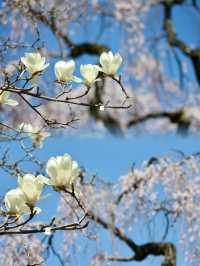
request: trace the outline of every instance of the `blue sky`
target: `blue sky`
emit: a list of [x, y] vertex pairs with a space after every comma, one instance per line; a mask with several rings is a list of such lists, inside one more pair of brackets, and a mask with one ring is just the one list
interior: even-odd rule
[[[43, 154], [44, 158], [66, 152], [70, 153], [82, 165], [91, 173], [96, 173], [105, 178], [105, 180], [114, 182], [119, 176], [127, 173], [134, 162], [138, 167], [143, 161], [148, 159], [153, 156], [162, 156], [168, 153], [172, 153], [176, 150], [180, 150], [187, 154], [195, 153], [200, 150], [199, 135], [191, 135], [187, 137], [183, 137], [175, 134], [157, 134], [153, 135], [145, 134], [124, 138], [119, 138], [108, 135], [101, 138], [85, 137], [68, 137], [56, 138], [52, 141], [46, 142]], [[128, 265], [155, 266], [160, 265], [161, 258], [157, 258], [149, 257], [149, 259], [141, 263], [123, 263], [119, 265]], [[141, 239], [140, 235], [145, 234], [140, 227], [136, 233], [136, 239]], [[158, 232], [163, 228], [163, 221], [160, 222]], [[177, 237], [177, 232], [173, 232], [174, 236], [172, 238], [175, 242]], [[178, 266], [181, 265], [181, 255], [179, 252], [178, 257], [179, 261]], [[126, 254], [128, 249], [124, 249], [122, 253]]]
[[109, 135], [101, 136], [103, 137], [81, 136], [70, 136], [56, 137], [51, 140], [47, 140], [44, 148], [40, 153], [45, 158], [47, 154], [50, 156], [60, 154], [67, 152], [71, 154], [82, 165], [90, 172], [96, 172], [100, 175], [113, 180], [120, 175], [125, 174], [131, 167], [134, 162], [138, 166], [145, 160], [147, 160], [153, 156], [161, 156], [176, 150], [180, 150], [188, 154], [196, 152], [200, 150], [200, 143], [198, 143], [199, 135], [192, 135], [185, 137], [174, 134], [147, 134], [135, 135], [122, 138]]
[[[67, 152], [71, 154], [75, 158], [91, 173], [96, 173], [105, 178], [105, 180], [114, 182], [120, 175], [127, 173], [134, 162], [138, 167], [143, 161], [148, 159], [153, 156], [162, 156], [168, 153], [172, 153], [176, 150], [180, 150], [187, 154], [195, 153], [200, 150], [200, 143], [198, 142], [199, 136], [195, 135], [186, 137], [181, 137], [180, 135], [172, 134], [157, 134], [155, 135], [143, 134], [141, 135], [137, 135], [125, 138], [118, 138], [108, 135], [101, 138], [85, 137], [68, 137], [56, 138], [50, 143], [50, 139], [46, 144], [46, 152], [44, 151], [44, 159], [47, 155], [50, 156], [60, 154]], [[150, 265], [159, 265], [160, 258], [150, 258], [139, 265], [145, 266]], [[145, 232], [140, 228], [136, 234], [136, 239], [141, 239], [140, 235]], [[162, 230], [163, 222], [161, 221], [159, 225], [158, 232]], [[177, 238], [177, 232], [174, 232], [174, 237]], [[122, 265], [127, 265], [127, 263], [123, 263]], [[125, 254], [128, 250], [124, 250]], [[179, 260], [181, 260], [179, 253]]]
[[[130, 137], [122, 138], [115, 137], [110, 135], [106, 135], [98, 138], [90, 136], [91, 137], [81, 136], [59, 136], [51, 138], [46, 141], [42, 150], [38, 150], [38, 155], [42, 160], [46, 160], [50, 157], [67, 153], [71, 154], [74, 159], [78, 161], [80, 165], [85, 167], [89, 173], [95, 173], [105, 178], [105, 180], [114, 182], [121, 175], [125, 174], [130, 170], [132, 163], [136, 163], [136, 166], [140, 166], [143, 161], [148, 159], [153, 156], [162, 156], [168, 153], [172, 153], [176, 150], [180, 150], [188, 154], [194, 153], [200, 150], [199, 136], [195, 135], [186, 137], [174, 134], [158, 134], [154, 135], [146, 134], [141, 134]], [[43, 201], [38, 205], [43, 208], [43, 213], [37, 217], [38, 220], [42, 219], [47, 221], [56, 214], [56, 209], [59, 198], [57, 194], [49, 189], [46, 189], [44, 194], [51, 193], [51, 197]], [[2, 183], [0, 192], [1, 191], [2, 195], [9, 189], [15, 187], [16, 183], [13, 179], [1, 174]], [[159, 265], [161, 258], [157, 258], [149, 257], [149, 259], [139, 264], [137, 263], [123, 263], [120, 265], [138, 265], [145, 266], [150, 265], [155, 266]], [[143, 229], [138, 227], [138, 230], [135, 234], [135, 239], [142, 241], [141, 236], [146, 237]], [[58, 263], [56, 258], [51, 257], [48, 261], [47, 265], [52, 266]], [[75, 265], [80, 265], [87, 266], [88, 262], [83, 263], [81, 258], [78, 257]], [[59, 233], [56, 238], [57, 248], [59, 247], [62, 237]], [[156, 230], [159, 232], [163, 229], [163, 222], [162, 220], [156, 225], [160, 227]], [[125, 255], [131, 255], [125, 246], [121, 251]], [[176, 242], [177, 232], [174, 232], [174, 236], [169, 238], [172, 239]], [[89, 245], [90, 249], [86, 251], [88, 254], [94, 249]], [[180, 253], [178, 257], [181, 261]], [[178, 266], [182, 264], [179, 262]]]
[[[120, 138], [109, 135], [105, 135], [99, 138], [82, 136], [59, 136], [51, 138], [45, 141], [44, 148], [37, 151], [39, 158], [45, 161], [50, 157], [67, 153], [71, 154], [74, 159], [78, 161], [80, 165], [85, 167], [88, 172], [92, 173], [96, 173], [100, 176], [105, 178], [105, 180], [114, 182], [121, 175], [126, 174], [134, 162], [138, 168], [144, 160], [147, 160], [153, 156], [162, 156], [170, 153], [174, 154], [174, 150], [180, 150], [187, 154], [198, 152], [200, 149], [199, 135], [191, 135], [187, 137], [183, 137], [175, 134], [158, 134], [154, 135], [146, 134], [141, 134], [130, 137]], [[42, 219], [47, 221], [56, 214], [56, 209], [59, 198], [57, 193], [53, 192], [49, 189], [46, 189], [44, 194], [51, 193], [51, 196], [47, 199], [42, 201], [39, 205], [43, 210], [42, 214], [38, 215], [38, 220]], [[1, 195], [3, 195], [7, 190], [15, 187], [17, 181], [1, 172]], [[144, 266], [150, 265], [155, 266], [159, 265], [161, 258], [148, 257], [150, 258], [138, 265]], [[142, 234], [144, 238], [145, 230], [139, 228], [134, 238], [140, 241]], [[51, 256], [47, 264], [50, 266], [59, 265], [57, 259]], [[87, 261], [83, 264], [82, 259], [78, 256], [74, 265], [89, 265]], [[59, 233], [56, 240], [57, 249], [59, 247], [61, 237]], [[124, 247], [122, 250], [122, 254], [130, 255], [128, 249]], [[176, 242], [177, 232], [174, 232], [174, 236], [169, 237]], [[162, 230], [163, 223], [161, 222], [156, 225], [159, 226], [158, 231]], [[92, 253], [93, 247], [88, 246], [87, 254], [90, 254], [90, 248]], [[139, 264], [123, 263], [120, 265], [137, 265]], [[181, 259], [181, 255], [179, 252], [179, 260]], [[182, 264], [179, 262], [178, 266]]]

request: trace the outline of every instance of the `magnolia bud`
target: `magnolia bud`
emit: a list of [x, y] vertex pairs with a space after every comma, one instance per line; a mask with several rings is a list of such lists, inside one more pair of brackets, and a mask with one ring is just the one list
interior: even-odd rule
[[21, 60], [22, 62], [25, 66], [27, 70], [30, 74], [32, 76], [37, 73], [42, 71], [49, 66], [48, 62], [46, 65], [45, 61], [45, 57], [43, 57], [39, 54], [41, 53], [25, 53], [25, 57], [21, 57]]
[[36, 202], [40, 199], [40, 196], [42, 192], [44, 184], [48, 183], [48, 179], [41, 175], [38, 175], [37, 177], [31, 174], [27, 174], [23, 176], [18, 176], [18, 180], [19, 186], [22, 192], [24, 193], [25, 197], [25, 201], [28, 206], [33, 207], [34, 207]]
[[71, 188], [72, 185], [78, 176], [79, 176], [80, 170], [78, 165], [77, 162], [73, 161], [69, 155], [68, 154], [64, 154], [64, 156], [62, 156], [52, 157], [48, 160], [46, 170], [47, 173], [50, 178], [50, 184], [57, 190], [61, 190], [67, 188]]
[[85, 84], [90, 87], [92, 84], [93, 83], [97, 80], [97, 76], [98, 76], [100, 70], [99, 66], [90, 64], [86, 64], [88, 65], [81, 65], [80, 68], [81, 75], [83, 76]]
[[63, 61], [59, 61], [56, 63], [54, 68], [56, 77], [58, 82], [64, 83], [67, 82], [73, 81], [77, 82], [81, 82], [82, 80], [77, 77], [73, 75], [75, 68], [75, 61], [73, 60], [71, 60], [67, 62]]
[[27, 205], [25, 200], [25, 196], [21, 189], [17, 188], [18, 189], [14, 189], [7, 192], [5, 196], [5, 205], [7, 210], [10, 215], [20, 215], [24, 213], [30, 213], [30, 209]]
[[111, 51], [107, 53], [105, 52], [103, 52], [100, 57], [100, 63], [102, 67], [102, 69], [101, 71], [108, 75], [110, 75], [114, 76], [117, 72], [122, 62], [122, 58], [120, 54], [118, 53], [114, 55], [113, 54]]

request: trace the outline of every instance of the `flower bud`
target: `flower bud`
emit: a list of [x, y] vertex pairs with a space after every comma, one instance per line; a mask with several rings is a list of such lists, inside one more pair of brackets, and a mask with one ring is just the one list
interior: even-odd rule
[[98, 65], [86, 64], [88, 65], [81, 65], [80, 68], [81, 75], [83, 76], [85, 84], [90, 87], [97, 79], [97, 77], [99, 73], [100, 69]]
[[42, 131], [38, 129], [40, 128], [34, 127], [28, 123], [21, 123], [19, 126], [20, 133], [27, 133], [28, 135], [31, 139], [34, 147], [37, 147], [42, 148], [43, 144], [43, 142], [46, 138], [50, 136], [50, 133], [48, 132]]
[[51, 157], [48, 161], [47, 164], [46, 171], [48, 175], [50, 178], [50, 185], [51, 185], [57, 190], [61, 190], [67, 188], [71, 188], [72, 185], [76, 179], [79, 175], [80, 171], [79, 167], [76, 161], [73, 161], [69, 155], [68, 154], [64, 154], [64, 156]]
[[20, 215], [24, 213], [30, 213], [30, 209], [27, 205], [25, 200], [25, 196], [21, 189], [17, 188], [18, 189], [13, 189], [7, 192], [5, 196], [5, 205], [7, 210], [10, 215]]
[[46, 65], [45, 61], [45, 57], [43, 57], [39, 54], [41, 53], [25, 53], [25, 57], [21, 57], [21, 60], [22, 62], [25, 66], [27, 70], [30, 74], [32, 76], [37, 73], [42, 71], [49, 66], [48, 62]]
[[63, 61], [59, 61], [56, 63], [54, 68], [56, 77], [58, 82], [63, 83], [73, 81], [77, 82], [81, 82], [82, 80], [75, 76], [73, 74], [75, 70], [75, 61], [73, 60], [71, 60], [67, 62]]
[[114, 76], [117, 72], [122, 62], [122, 58], [120, 54], [118, 53], [114, 55], [113, 54], [110, 50], [108, 53], [104, 52], [101, 54], [100, 59], [100, 63], [102, 67], [102, 69], [101, 71], [108, 75]]
[[18, 176], [18, 180], [19, 186], [22, 192], [24, 193], [25, 199], [26, 204], [31, 207], [34, 207], [36, 202], [40, 199], [40, 196], [42, 192], [44, 184], [48, 183], [48, 179], [41, 175], [38, 175], [37, 177], [31, 174], [27, 174], [23, 176]]

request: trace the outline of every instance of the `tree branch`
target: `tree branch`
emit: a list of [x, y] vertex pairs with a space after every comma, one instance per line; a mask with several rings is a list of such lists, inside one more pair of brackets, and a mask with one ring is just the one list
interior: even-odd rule
[[197, 80], [200, 86], [200, 49], [193, 49], [187, 45], [181, 40], [178, 38], [173, 26], [172, 10], [174, 6], [183, 4], [186, 0], [165, 0], [160, 3], [163, 5], [164, 9], [164, 23], [163, 27], [167, 34], [167, 38], [169, 45], [177, 48], [187, 56], [192, 62]]
[[155, 112], [147, 114], [143, 116], [134, 118], [128, 122], [127, 126], [128, 128], [147, 121], [150, 119], [168, 118], [170, 121], [170, 122], [178, 125], [178, 129], [180, 132], [188, 129], [191, 123], [189, 119], [186, 116], [185, 118], [185, 113], [184, 109], [179, 109], [179, 110], [171, 112]]
[[162, 264], [162, 266], [176, 266], [176, 249], [173, 243], [156, 242], [152, 242], [142, 245], [137, 245], [133, 240], [128, 237], [117, 227], [112, 224], [108, 223], [98, 216], [91, 212], [89, 212], [89, 218], [91, 219], [95, 222], [103, 227], [104, 229], [109, 230], [119, 239], [127, 245], [134, 253], [135, 254], [131, 257], [104, 257], [104, 259], [107, 259], [113, 261], [142, 261], [146, 259], [149, 255], [158, 256], [164, 256], [164, 260]]

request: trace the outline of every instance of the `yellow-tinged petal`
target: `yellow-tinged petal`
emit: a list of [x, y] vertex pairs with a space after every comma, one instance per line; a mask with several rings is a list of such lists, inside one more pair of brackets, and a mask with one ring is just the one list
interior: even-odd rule
[[88, 64], [86, 65], [81, 65], [80, 68], [81, 75], [83, 76], [85, 84], [88, 86], [91, 86], [96, 80], [98, 76], [100, 69], [101, 68], [97, 65]]
[[39, 54], [41, 53], [25, 53], [25, 57], [21, 57], [21, 61], [25, 66], [27, 70], [30, 74], [32, 76], [37, 73], [41, 72], [42, 71], [49, 66], [48, 62], [46, 65], [45, 60], [46, 62], [45, 57], [43, 57]]
[[56, 190], [60, 190], [64, 188], [71, 188], [71, 186], [79, 175], [80, 171], [79, 167], [77, 162], [73, 161], [70, 156], [71, 155], [65, 154], [62, 156], [52, 157], [48, 160], [47, 164], [46, 171], [50, 179], [51, 184]]
[[104, 52], [101, 54], [100, 58], [100, 62], [102, 69], [101, 71], [108, 75], [110, 75], [114, 76], [117, 72], [122, 62], [122, 58], [120, 54], [118, 53], [114, 55], [113, 54], [110, 50], [108, 53]]

